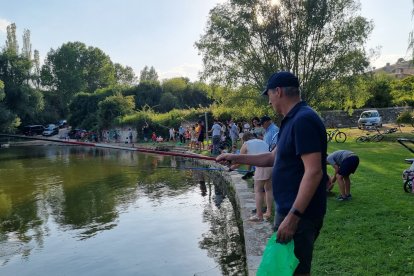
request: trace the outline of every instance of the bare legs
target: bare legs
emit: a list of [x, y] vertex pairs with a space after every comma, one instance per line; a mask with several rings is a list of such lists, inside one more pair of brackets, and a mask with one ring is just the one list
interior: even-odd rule
[[[271, 216], [271, 213], [273, 201], [273, 197], [272, 190], [271, 181], [270, 179], [268, 180], [255, 180], [254, 186], [255, 188], [255, 196], [256, 210], [256, 214], [258, 218], [263, 219], [263, 217], [268, 218]], [[265, 201], [267, 209], [266, 213], [264, 214], [263, 215], [262, 209], [263, 201]], [[262, 191], [264, 190], [265, 192]]]
[[338, 174], [337, 173], [337, 178], [339, 190], [341, 194], [341, 196], [345, 198], [346, 197], [350, 195], [350, 180], [349, 176], [342, 176]]

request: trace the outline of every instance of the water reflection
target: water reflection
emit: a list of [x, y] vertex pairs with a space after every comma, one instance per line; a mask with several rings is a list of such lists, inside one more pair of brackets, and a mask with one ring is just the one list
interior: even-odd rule
[[[192, 171], [168, 169], [157, 169], [158, 166], [175, 166], [180, 167], [195, 166], [194, 161], [153, 155], [144, 155], [131, 152], [91, 148], [50, 146], [48, 147], [28, 147], [4, 149], [0, 153], [0, 265], [4, 271], [19, 271], [21, 276], [26, 274], [21, 270], [24, 265], [29, 271], [33, 262], [47, 261], [52, 254], [60, 255], [57, 251], [47, 253], [52, 244], [56, 244], [55, 250], [62, 250], [62, 255], [67, 254], [65, 248], [77, 248], [82, 246], [81, 241], [89, 241], [112, 233], [119, 241], [126, 234], [130, 239], [134, 232], [127, 227], [129, 232], [122, 232], [122, 224], [128, 222], [125, 217], [147, 218], [148, 214], [156, 212], [162, 218], [161, 211], [169, 206], [165, 212], [166, 216], [178, 216], [182, 210], [174, 205], [178, 201], [195, 209], [184, 209], [193, 216], [201, 202], [203, 223], [196, 226], [201, 229], [199, 247], [208, 252], [207, 256], [215, 261], [219, 268], [216, 275], [227, 275], [244, 274], [245, 258], [236, 218], [224, 184], [219, 178], [201, 171]], [[138, 233], [151, 229], [148, 222], [146, 228], [136, 230], [136, 243], [140, 242]], [[64, 271], [69, 268], [64, 265], [63, 262], [55, 265]], [[161, 220], [157, 225], [156, 221], [150, 223], [159, 228], [165, 222]], [[119, 247], [125, 256], [132, 253], [122, 247]], [[102, 250], [96, 245], [89, 249], [93, 252]], [[167, 234], [172, 226], [166, 225]], [[102, 270], [107, 271], [108, 267], [102, 266]], [[124, 275], [135, 274], [124, 271]], [[20, 255], [21, 261], [15, 260]], [[41, 254], [49, 256], [40, 258]], [[134, 267], [132, 260], [129, 266]], [[200, 199], [193, 193], [197, 192]], [[188, 264], [187, 269], [193, 269]]]

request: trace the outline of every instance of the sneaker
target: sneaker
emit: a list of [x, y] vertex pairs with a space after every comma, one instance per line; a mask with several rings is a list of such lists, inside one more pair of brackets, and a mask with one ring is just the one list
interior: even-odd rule
[[244, 180], [254, 177], [252, 176], [254, 176], [254, 172], [252, 171], [247, 172], [244, 176], [242, 176], [243, 181]]
[[338, 201], [346, 201], [349, 199], [346, 197], [344, 197], [341, 195], [336, 198]]
[[352, 200], [352, 196], [353, 195], [350, 194], [346, 195], [346, 198], [350, 200], [351, 198]]

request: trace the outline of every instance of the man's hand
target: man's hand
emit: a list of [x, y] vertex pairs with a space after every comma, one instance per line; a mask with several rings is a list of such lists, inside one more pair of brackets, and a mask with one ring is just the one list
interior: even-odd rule
[[216, 157], [216, 162], [223, 164], [224, 163], [231, 162], [233, 160], [233, 156], [236, 154], [224, 153]]
[[297, 229], [297, 226], [300, 219], [295, 215], [291, 213], [288, 213], [288, 214], [284, 219], [280, 225], [277, 231], [277, 242], [282, 243], [284, 244], [289, 242], [293, 237]]

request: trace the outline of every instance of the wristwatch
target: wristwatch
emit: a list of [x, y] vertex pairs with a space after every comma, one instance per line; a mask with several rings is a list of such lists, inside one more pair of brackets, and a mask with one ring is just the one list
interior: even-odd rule
[[300, 218], [304, 217], [303, 216], [303, 213], [302, 213], [297, 209], [293, 207], [292, 207], [289, 212], [292, 213], [296, 216]]

